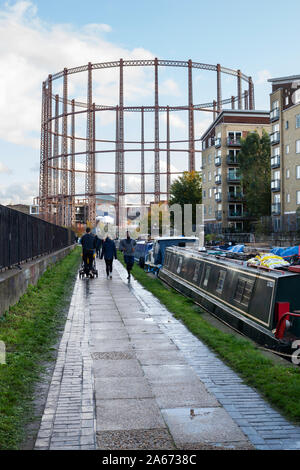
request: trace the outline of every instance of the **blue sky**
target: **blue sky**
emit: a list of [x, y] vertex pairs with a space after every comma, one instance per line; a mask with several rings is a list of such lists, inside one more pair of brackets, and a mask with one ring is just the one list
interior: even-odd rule
[[[124, 57], [130, 58], [157, 57], [163, 59], [191, 60], [213, 64], [220, 63], [228, 68], [240, 69], [255, 80], [256, 109], [268, 109], [270, 86], [267, 82], [268, 78], [299, 73], [298, 35], [300, 11], [300, 1], [287, 0], [283, 3], [269, 0], [245, 2], [235, 0], [206, 2], [199, 0], [150, 0], [87, 0], [83, 1], [73, 0], [33, 0], [29, 1], [0, 1], [0, 203], [19, 202], [29, 202], [38, 192], [38, 182], [41, 84], [48, 74], [57, 72], [63, 68]], [[171, 104], [184, 101], [186, 77], [180, 70], [161, 72], [160, 81], [163, 91], [161, 101]], [[152, 102], [151, 78], [147, 72], [128, 77], [132, 85], [127, 95], [128, 102]], [[195, 102], [211, 100], [214, 96], [215, 78], [202, 73], [194, 77]], [[100, 80], [98, 98], [113, 103], [115, 95], [110, 80]], [[198, 132], [209, 123], [209, 116], [200, 116], [196, 128]], [[136, 124], [134, 118], [128, 118], [127, 125], [128, 136], [132, 135]], [[182, 121], [174, 122], [176, 136], [184, 135]], [[108, 117], [101, 132], [111, 134]], [[224, 89], [232, 87], [235, 91], [235, 83], [224, 83]], [[86, 93], [74, 84], [74, 90]]]

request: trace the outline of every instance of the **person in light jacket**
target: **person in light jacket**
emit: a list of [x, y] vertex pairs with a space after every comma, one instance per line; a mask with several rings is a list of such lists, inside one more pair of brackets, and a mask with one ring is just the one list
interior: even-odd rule
[[116, 248], [115, 244], [113, 240], [112, 241], [108, 235], [102, 245], [101, 260], [104, 256], [104, 258], [106, 265], [106, 269], [107, 279], [112, 279], [113, 262], [113, 258], [117, 259], [117, 255]]
[[132, 240], [128, 231], [126, 239], [121, 240], [119, 249], [123, 252], [124, 256], [124, 261], [126, 265], [128, 276], [127, 278], [129, 282], [130, 281], [131, 275], [131, 271], [134, 264], [134, 253], [136, 242], [133, 238]]

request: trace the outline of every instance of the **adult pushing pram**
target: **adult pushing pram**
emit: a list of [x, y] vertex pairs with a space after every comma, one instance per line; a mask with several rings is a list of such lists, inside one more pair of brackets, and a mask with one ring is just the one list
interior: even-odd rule
[[98, 272], [96, 268], [95, 256], [96, 256], [95, 252], [96, 246], [96, 240], [93, 234], [92, 235], [89, 226], [86, 230], [86, 234], [81, 238], [82, 250], [82, 264], [81, 268], [79, 272], [79, 278], [83, 278], [84, 276], [94, 278], [95, 276], [98, 277]]
[[96, 261], [95, 263], [96, 252], [93, 250], [86, 251], [88, 250], [82, 252], [82, 263], [81, 267], [79, 271], [79, 278], [89, 277], [92, 278], [98, 277], [98, 271], [96, 268]]

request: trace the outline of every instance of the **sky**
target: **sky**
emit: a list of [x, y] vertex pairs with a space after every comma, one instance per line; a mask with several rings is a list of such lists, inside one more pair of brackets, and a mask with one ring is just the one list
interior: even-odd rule
[[[286, 0], [284, 6], [276, 0], [253, 0], [249, 2], [237, 0], [221, 1], [183, 0], [58, 0], [0, 1], [0, 204], [19, 203], [31, 204], [33, 197], [38, 195], [40, 149], [41, 89], [43, 80], [64, 68], [119, 59], [151, 59], [155, 57], [160, 59], [189, 60], [239, 69], [254, 79], [256, 108], [268, 110], [270, 87], [267, 78], [299, 74], [298, 22], [300, 15], [300, 1]], [[125, 90], [125, 105], [154, 104], [152, 71], [138, 68], [124, 70]], [[160, 104], [186, 104], [186, 69], [159, 70]], [[94, 99], [97, 104], [117, 104], [117, 71], [112, 69], [94, 77]], [[195, 104], [215, 99], [215, 75], [201, 70], [193, 75]], [[97, 116], [96, 133], [104, 138], [114, 138], [113, 117], [108, 113]], [[172, 138], [182, 138], [187, 135], [187, 115], [172, 113]], [[78, 75], [70, 81], [69, 95], [79, 100], [86, 100], [85, 78]], [[131, 114], [125, 118], [125, 139], [135, 139], [139, 126], [138, 117]], [[195, 132], [198, 139], [211, 121], [211, 115], [198, 113], [195, 119]], [[236, 90], [235, 82], [228, 77], [223, 80], [223, 98], [230, 97]], [[178, 153], [172, 163], [172, 169], [181, 171], [186, 162], [185, 155]], [[105, 180], [97, 177], [97, 188], [104, 192], [114, 185], [108, 176]], [[132, 151], [125, 162], [128, 172], [137, 166], [136, 154]], [[112, 159], [98, 160], [97, 167], [112, 168]], [[140, 186], [137, 177], [128, 177], [127, 185], [132, 188]], [[162, 114], [160, 118], [160, 133], [164, 136], [166, 116]], [[153, 119], [146, 124], [149, 139], [153, 137]], [[153, 160], [151, 156], [146, 163], [149, 172], [153, 167]], [[84, 123], [78, 122], [77, 129], [85, 135]], [[150, 191], [153, 182], [148, 177], [146, 184]], [[78, 159], [77, 168], [81, 169], [83, 162]], [[61, 85], [57, 82], [57, 92], [61, 91]], [[162, 167], [166, 164], [162, 154]]]

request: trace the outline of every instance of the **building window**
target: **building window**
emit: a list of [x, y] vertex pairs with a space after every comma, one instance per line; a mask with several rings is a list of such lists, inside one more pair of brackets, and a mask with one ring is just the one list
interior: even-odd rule
[[289, 203], [290, 203], [290, 195], [288, 192], [286, 195], [286, 202]]
[[285, 105], [288, 105], [289, 103], [289, 98], [287, 95], [285, 98]]
[[288, 145], [286, 145], [286, 154], [289, 154], [290, 150], [290, 146]]
[[300, 191], [296, 191], [296, 202], [298, 206], [300, 203]]
[[211, 171], [209, 171], [208, 174], [208, 181], [211, 181]]
[[290, 177], [290, 170], [288, 169], [286, 169], [286, 178], [289, 179]]
[[254, 281], [251, 280], [251, 281], [245, 278], [239, 278], [238, 281], [234, 297], [234, 300], [239, 303], [246, 307], [248, 307], [248, 305], [252, 295], [253, 285], [254, 287]]
[[213, 197], [212, 196], [212, 190], [210, 187], [209, 192], [209, 198]]
[[296, 117], [296, 128], [300, 128], [300, 114], [297, 114]]
[[300, 166], [296, 166], [296, 179], [300, 179]]
[[285, 129], [288, 129], [289, 127], [289, 121], [287, 121], [289, 120], [285, 121]]
[[202, 176], [203, 182], [204, 184], [206, 181], [206, 175], [204, 172]]
[[208, 164], [211, 164], [212, 158], [211, 154], [209, 155], [208, 156]]
[[300, 140], [296, 140], [296, 153], [299, 154], [300, 152]]
[[203, 190], [202, 195], [204, 199], [206, 196], [206, 190]]
[[272, 110], [275, 109], [277, 109], [279, 106], [279, 102], [280, 101], [276, 100], [272, 102]]

